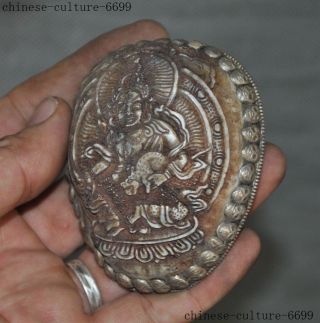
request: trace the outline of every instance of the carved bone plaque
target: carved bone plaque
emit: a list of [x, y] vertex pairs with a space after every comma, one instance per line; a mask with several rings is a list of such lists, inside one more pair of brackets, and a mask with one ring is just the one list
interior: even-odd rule
[[124, 47], [110, 54], [96, 66], [83, 82], [74, 112], [71, 130], [69, 157], [69, 173], [71, 184], [71, 197], [87, 242], [95, 253], [98, 262], [109, 276], [125, 288], [145, 293], [155, 292], [162, 293], [187, 288], [214, 270], [230, 248], [241, 230], [252, 204], [257, 187], [263, 159], [263, 118], [259, 96], [251, 78], [237, 61], [224, 52], [197, 42], [175, 41], [164, 39], [151, 42], [145, 41]]

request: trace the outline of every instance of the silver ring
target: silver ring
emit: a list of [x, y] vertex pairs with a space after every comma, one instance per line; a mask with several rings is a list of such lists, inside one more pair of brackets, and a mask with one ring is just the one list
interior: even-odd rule
[[87, 267], [81, 260], [77, 259], [72, 260], [67, 262], [67, 265], [71, 270], [77, 279], [78, 285], [80, 285], [83, 293], [87, 301], [87, 306], [85, 306], [85, 311], [90, 313], [94, 313], [98, 308], [102, 306], [102, 297], [99, 289], [95, 280]]

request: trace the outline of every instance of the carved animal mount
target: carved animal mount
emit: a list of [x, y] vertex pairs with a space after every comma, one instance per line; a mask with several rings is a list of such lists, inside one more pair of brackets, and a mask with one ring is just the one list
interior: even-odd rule
[[163, 154], [156, 152], [148, 152], [139, 159], [137, 163], [136, 168], [133, 167], [131, 173], [127, 179], [123, 182], [121, 184], [125, 191], [127, 195], [133, 195], [137, 194], [137, 191], [141, 184], [145, 186], [147, 194], [153, 187], [151, 187], [150, 176], [156, 173], [161, 173], [167, 165], [167, 158]]

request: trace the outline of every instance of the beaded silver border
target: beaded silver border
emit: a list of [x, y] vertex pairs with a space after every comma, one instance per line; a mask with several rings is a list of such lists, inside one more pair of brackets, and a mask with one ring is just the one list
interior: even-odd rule
[[[109, 277], [116, 281], [123, 287], [143, 293], [165, 293], [192, 287], [197, 282], [212, 272], [224, 259], [236, 241], [244, 226], [248, 215], [251, 210], [257, 191], [263, 164], [265, 141], [265, 126], [261, 99], [256, 86], [251, 77], [241, 64], [234, 58], [222, 50], [194, 41], [160, 39], [156, 42], [171, 42], [177, 45], [187, 45], [199, 51], [203, 51], [209, 59], [214, 60], [229, 77], [231, 82], [235, 87], [236, 94], [242, 106], [243, 122], [245, 126], [242, 130], [243, 145], [242, 150], [242, 164], [239, 170], [238, 179], [238, 185], [234, 188], [229, 200], [225, 205], [224, 216], [217, 228], [215, 234], [207, 240], [210, 246], [207, 250], [202, 251], [193, 265], [180, 274], [168, 277], [166, 280], [158, 278], [148, 280], [133, 278], [122, 273], [118, 273], [108, 264], [108, 260], [94, 247], [90, 234], [90, 229], [86, 221], [80, 201], [71, 183], [70, 195], [76, 212], [80, 219], [81, 227], [87, 243], [94, 252], [98, 263]], [[140, 41], [135, 45], [142, 46], [149, 41]], [[125, 50], [126, 46], [119, 50]], [[87, 77], [85, 83], [89, 82]]]

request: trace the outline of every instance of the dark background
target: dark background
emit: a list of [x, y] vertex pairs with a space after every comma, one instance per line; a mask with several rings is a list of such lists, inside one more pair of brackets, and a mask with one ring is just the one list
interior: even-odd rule
[[[99, 34], [121, 25], [143, 18], [156, 19], [167, 28], [173, 38], [195, 39], [225, 49], [239, 60], [254, 77], [263, 98], [267, 130], [267, 140], [280, 145], [287, 156], [288, 169], [286, 178], [279, 190], [264, 204], [248, 222], [260, 235], [262, 240], [262, 252], [257, 262], [243, 281], [222, 301], [215, 307], [214, 312], [241, 312], [256, 311], [285, 313], [290, 310], [313, 310], [318, 317], [313, 322], [319, 322], [320, 275], [319, 271], [320, 181], [320, 133], [319, 129], [320, 117], [320, 0], [270, 0], [180, 1], [176, 0], [142, 1], [132, 0], [132, 10], [128, 13], [0, 13], [0, 95], [28, 77], [53, 64]], [[87, 3], [104, 3], [99, 0], [87, 0]], [[46, 1], [41, 3], [62, 3], [65, 1]], [[40, 0], [19, 2], [37, 4]], [[280, 322], [290, 322], [284, 318]]]

